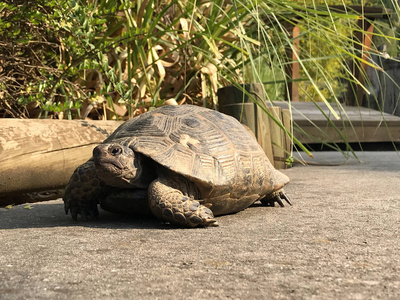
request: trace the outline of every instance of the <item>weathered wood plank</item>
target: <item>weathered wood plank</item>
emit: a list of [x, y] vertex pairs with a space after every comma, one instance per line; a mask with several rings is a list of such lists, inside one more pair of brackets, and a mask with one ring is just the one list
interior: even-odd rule
[[298, 131], [300, 129], [295, 127], [295, 132], [294, 134], [301, 142], [306, 144], [311, 143], [343, 143], [343, 139], [341, 139], [340, 135], [344, 136], [348, 142], [352, 143], [363, 142], [388, 142], [393, 141], [397, 142], [400, 141], [400, 127], [394, 128], [386, 128], [383, 126], [377, 128], [373, 126], [356, 127], [352, 128], [340, 126], [336, 128], [339, 130], [337, 130], [330, 126], [321, 128], [317, 128], [312, 126], [305, 127], [301, 127], [306, 133]]
[[0, 203], [7, 201], [3, 199], [17, 199], [16, 195], [24, 195], [33, 191], [37, 192], [61, 189], [65, 187], [72, 173], [77, 166], [91, 157], [93, 148], [117, 128], [120, 122], [112, 121], [93, 121], [37, 120], [3, 119], [0, 122], [0, 155], [1, 159], [0, 172]]
[[[343, 142], [339, 135], [345, 136], [348, 142], [387, 142], [391, 141], [400, 142], [400, 117], [395, 116], [378, 111], [362, 107], [338, 106], [333, 104], [333, 108], [340, 117], [337, 121], [327, 106], [323, 103], [318, 103], [320, 110], [313, 102], [291, 102], [292, 116], [294, 124], [294, 133], [301, 143], [339, 142]], [[282, 108], [288, 108], [288, 102], [275, 101], [274, 104]], [[321, 110], [331, 119], [329, 123], [322, 113]], [[338, 130], [334, 129], [330, 122], [336, 126]]]

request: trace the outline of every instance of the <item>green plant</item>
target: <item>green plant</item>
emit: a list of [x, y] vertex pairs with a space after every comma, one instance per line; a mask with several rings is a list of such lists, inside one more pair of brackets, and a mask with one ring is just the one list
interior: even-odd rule
[[[343, 89], [343, 80], [356, 84], [360, 83], [358, 78], [346, 70], [348, 61], [352, 61], [356, 67], [361, 68], [362, 64], [375, 65], [360, 54], [360, 42], [354, 41], [352, 35], [363, 30], [356, 25], [361, 15], [349, 9], [346, 13], [329, 10], [328, 5], [337, 1], [294, 0], [198, 1], [171, 0], [167, 1], [144, 0], [140, 1], [116, 0], [56, 0], [0, 2], [0, 27], [1, 41], [0, 60], [5, 62], [0, 73], [1, 105], [6, 115], [23, 116], [33, 112], [29, 106], [37, 106], [42, 116], [108, 118], [127, 118], [165, 102], [180, 103], [186, 102], [213, 107], [217, 105], [216, 90], [225, 85], [234, 84], [241, 88], [247, 82], [264, 82], [268, 101], [289, 100], [285, 88], [291, 81], [286, 69], [292, 65], [292, 57], [287, 57], [288, 49], [295, 50], [295, 41], [300, 40], [297, 60], [299, 64], [301, 77], [298, 82], [303, 100], [312, 101], [317, 105], [321, 101], [331, 108], [331, 102], [339, 102], [339, 97]], [[397, 41], [396, 35], [384, 34], [382, 30], [374, 34], [382, 38]], [[294, 38], [289, 34], [292, 26], [300, 26], [300, 37]], [[393, 7], [396, 15], [400, 12], [396, 1], [383, 1]], [[357, 1], [341, 1], [345, 5]], [[266, 103], [257, 103], [263, 108]]]

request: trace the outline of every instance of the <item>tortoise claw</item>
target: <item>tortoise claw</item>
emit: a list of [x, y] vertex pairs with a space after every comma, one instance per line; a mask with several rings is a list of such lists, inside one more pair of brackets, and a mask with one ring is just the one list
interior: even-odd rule
[[292, 206], [292, 204], [290, 200], [290, 199], [283, 190], [279, 193], [280, 198], [284, 200], [290, 205]]
[[205, 221], [204, 222], [203, 226], [208, 227], [218, 227], [219, 225], [219, 223], [214, 219], [209, 219]]
[[261, 199], [261, 203], [266, 206], [273, 207], [275, 206], [275, 202], [279, 204], [280, 207], [284, 207], [285, 206], [283, 200], [290, 205], [292, 205], [292, 204], [289, 198], [285, 193], [283, 190], [281, 190], [268, 197], [266, 197], [263, 199]]
[[276, 202], [278, 203], [280, 207], [284, 207], [284, 204], [281, 199], [280, 195], [276, 195], [273, 199], [275, 203]]
[[77, 221], [78, 217], [78, 215], [82, 215], [81, 216], [84, 221], [88, 221], [91, 217], [92, 218], [97, 220], [99, 215], [99, 211], [96, 203], [90, 203], [88, 207], [77, 204], [71, 206], [70, 203], [65, 202], [64, 208], [65, 212], [68, 216], [68, 212], [70, 212], [71, 216], [74, 221]]

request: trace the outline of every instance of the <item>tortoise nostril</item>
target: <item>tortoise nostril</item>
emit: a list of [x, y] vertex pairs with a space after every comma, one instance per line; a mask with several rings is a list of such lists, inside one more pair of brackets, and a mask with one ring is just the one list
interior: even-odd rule
[[111, 146], [109, 149], [109, 153], [114, 156], [120, 155], [122, 152], [122, 148], [118, 146]]

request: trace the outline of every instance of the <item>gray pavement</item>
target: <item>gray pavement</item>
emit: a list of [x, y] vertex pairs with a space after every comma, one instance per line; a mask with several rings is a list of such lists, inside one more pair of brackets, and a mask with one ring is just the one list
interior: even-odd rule
[[361, 163], [354, 160], [346, 162], [339, 153], [323, 152], [316, 155], [317, 164], [308, 166], [299, 165], [284, 171], [293, 181], [285, 188], [295, 205], [283, 208], [270, 208], [255, 206], [239, 213], [217, 218], [221, 227], [204, 229], [182, 229], [170, 227], [150, 218], [127, 218], [103, 212], [98, 222], [76, 223], [64, 214], [62, 200], [31, 204], [31, 210], [20, 206], [9, 209], [0, 209], [0, 299], [400, 299], [400, 159], [396, 152], [366, 152], [360, 155]]

